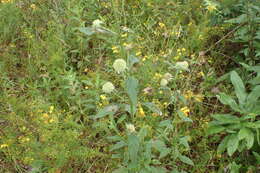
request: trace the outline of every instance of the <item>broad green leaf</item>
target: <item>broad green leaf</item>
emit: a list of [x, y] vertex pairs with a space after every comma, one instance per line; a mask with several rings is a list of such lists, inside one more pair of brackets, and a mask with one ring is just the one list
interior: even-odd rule
[[95, 33], [95, 31], [90, 27], [81, 27], [77, 29], [79, 30], [79, 31], [89, 36]]
[[242, 80], [237, 73], [238, 72], [232, 71], [231, 74], [231, 81], [235, 89], [235, 92], [240, 104], [244, 104], [246, 100], [247, 96], [247, 94], [245, 88], [245, 87]]
[[136, 163], [138, 160], [139, 143], [139, 138], [136, 136], [132, 134], [128, 135], [128, 152], [130, 159], [133, 162], [131, 163]]
[[227, 147], [230, 136], [231, 135], [229, 135], [225, 137], [218, 146], [217, 151], [219, 154], [223, 153]]
[[126, 91], [130, 99], [131, 103], [131, 113], [134, 114], [135, 112], [138, 99], [137, 97], [138, 93], [138, 80], [136, 78], [132, 77], [128, 77], [128, 79], [126, 79]]
[[189, 158], [183, 155], [179, 155], [178, 158], [184, 163], [194, 166], [194, 165], [193, 161]]
[[156, 167], [152, 166], [151, 168], [151, 172], [149, 173], [166, 173], [167, 172], [164, 168]]
[[128, 169], [126, 168], [120, 167], [122, 168], [115, 169], [117, 170], [112, 171], [112, 173], [128, 173]]
[[259, 85], [255, 87], [254, 87], [250, 94], [248, 95], [247, 102], [250, 104], [256, 104], [256, 103], [260, 96], [260, 85]]
[[159, 158], [162, 158], [169, 154], [171, 151], [169, 148], [167, 148], [164, 142], [160, 140], [156, 140], [152, 142], [153, 146], [156, 150], [160, 152], [160, 154]]
[[247, 147], [248, 149], [252, 148], [252, 147], [254, 143], [254, 133], [249, 129], [248, 128], [247, 135], [245, 138], [247, 143]]
[[239, 131], [238, 136], [239, 140], [245, 139], [250, 132], [250, 129], [246, 128], [243, 128]]
[[119, 109], [115, 107], [117, 106], [115, 105], [111, 105], [107, 106], [104, 108], [98, 111], [99, 112], [95, 115], [91, 117], [95, 119], [102, 118], [108, 115], [112, 115], [116, 113], [115, 112]]
[[131, 69], [133, 65], [139, 62], [139, 60], [136, 56], [132, 55], [129, 55], [127, 61], [129, 69], [130, 67]]
[[257, 161], [257, 164], [260, 164], [260, 154], [259, 154], [255, 152], [253, 152], [253, 154], [255, 157]]
[[213, 125], [215, 126], [210, 126], [207, 130], [207, 134], [210, 135], [218, 133], [223, 131], [224, 129], [225, 131], [225, 127], [221, 126]]
[[260, 119], [259, 121], [251, 122], [249, 122], [245, 123], [245, 126], [249, 128], [258, 129], [260, 128]]
[[153, 103], [151, 102], [147, 102], [142, 104], [148, 108], [148, 109], [157, 114], [161, 116], [162, 114], [161, 110]]
[[147, 136], [148, 131], [146, 127], [145, 127], [141, 128], [142, 129], [138, 132], [138, 136], [141, 141]]
[[181, 144], [187, 148], [188, 149], [190, 149], [190, 147], [188, 143], [189, 136], [183, 136], [185, 137], [181, 137], [179, 140], [180, 144]]
[[232, 156], [237, 149], [239, 144], [239, 140], [237, 134], [234, 134], [230, 135], [227, 145], [227, 151], [229, 156]]
[[239, 123], [240, 121], [241, 120], [237, 117], [229, 114], [213, 114], [212, 116], [214, 119], [219, 121], [225, 124], [235, 123]]
[[246, 14], [243, 14], [235, 18], [227, 20], [225, 20], [226, 23], [230, 23], [239, 24], [246, 22], [248, 22], [248, 18]]
[[230, 173], [238, 173], [241, 171], [239, 171], [241, 167], [241, 165], [239, 164], [234, 163], [236, 162], [232, 162], [232, 163], [228, 165], [229, 169], [230, 169]]
[[119, 141], [121, 142], [118, 142], [111, 147], [110, 150], [111, 151], [113, 151], [121, 148], [127, 146], [127, 144], [123, 141]]
[[233, 110], [240, 112], [240, 109], [235, 100], [233, 99], [229, 96], [223, 93], [219, 93], [221, 94], [217, 95], [218, 100], [219, 99], [221, 103], [225, 105], [229, 105]]

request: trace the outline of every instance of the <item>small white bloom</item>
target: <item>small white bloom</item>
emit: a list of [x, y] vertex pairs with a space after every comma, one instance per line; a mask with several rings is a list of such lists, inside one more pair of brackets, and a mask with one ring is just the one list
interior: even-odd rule
[[127, 124], [126, 126], [127, 130], [131, 133], [135, 132], [135, 126], [132, 124]]
[[111, 93], [115, 88], [113, 84], [110, 82], [106, 82], [102, 87], [103, 92], [107, 93]]
[[165, 79], [161, 79], [160, 85], [163, 87], [167, 86], [168, 82], [169, 81]]
[[165, 73], [163, 77], [165, 79], [168, 81], [172, 80], [172, 75], [169, 73]]
[[183, 61], [181, 62], [177, 62], [175, 66], [176, 68], [180, 70], [184, 70], [188, 71], [189, 69], [188, 70], [189, 66], [189, 65], [187, 61]]
[[100, 28], [102, 26], [100, 25], [104, 23], [100, 20], [98, 19], [94, 20], [92, 23], [92, 27], [95, 28]]
[[113, 63], [113, 67], [117, 73], [120, 73], [125, 71], [126, 69], [126, 61], [122, 59], [118, 59], [114, 61], [116, 62]]

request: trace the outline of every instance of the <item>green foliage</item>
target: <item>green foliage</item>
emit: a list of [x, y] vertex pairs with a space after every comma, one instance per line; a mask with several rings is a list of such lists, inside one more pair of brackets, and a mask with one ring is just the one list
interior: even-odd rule
[[232, 156], [238, 149], [241, 152], [245, 150], [251, 150], [254, 144], [259, 146], [260, 144], [259, 138], [260, 122], [258, 119], [258, 115], [260, 114], [259, 99], [260, 98], [259, 94], [259, 85], [254, 86], [251, 92], [247, 93], [244, 85], [241, 78], [239, 76], [234, 70], [230, 74], [230, 78], [233, 85], [235, 89], [235, 93], [237, 97], [238, 102], [231, 97], [223, 93], [221, 93], [218, 97], [222, 104], [229, 105], [232, 109], [240, 114], [239, 116], [235, 115], [227, 114], [216, 114], [212, 115], [214, 120], [209, 125], [208, 134], [225, 133], [227, 134], [225, 138], [224, 137], [218, 147], [218, 152], [223, 153], [227, 149], [228, 156]]

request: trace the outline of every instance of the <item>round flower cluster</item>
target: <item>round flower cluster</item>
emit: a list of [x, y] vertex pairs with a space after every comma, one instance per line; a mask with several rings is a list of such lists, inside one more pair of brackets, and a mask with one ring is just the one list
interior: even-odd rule
[[160, 84], [162, 87], [166, 87], [168, 85], [169, 81], [173, 80], [172, 79], [172, 75], [170, 73], [166, 73], [163, 75], [163, 79], [162, 77]]
[[114, 87], [113, 83], [109, 82], [106, 82], [102, 87], [102, 91], [106, 93], [110, 93], [114, 91], [115, 87]]
[[129, 131], [130, 133], [134, 133], [135, 131], [135, 126], [132, 124], [128, 124], [126, 125], [127, 131]]
[[181, 70], [189, 71], [189, 65], [187, 61], [181, 61], [183, 62], [178, 62], [175, 64], [175, 68]]
[[113, 66], [113, 67], [117, 73], [121, 73], [125, 71], [127, 66], [126, 63], [126, 61], [122, 59], [118, 59], [114, 61]]

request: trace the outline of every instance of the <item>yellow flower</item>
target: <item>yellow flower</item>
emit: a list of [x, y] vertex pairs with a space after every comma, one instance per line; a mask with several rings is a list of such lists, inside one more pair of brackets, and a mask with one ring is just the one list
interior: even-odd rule
[[139, 51], [136, 53], [136, 56], [140, 56], [142, 53], [143, 52]]
[[112, 49], [113, 53], [119, 53], [118, 47], [114, 46], [110, 49]]
[[101, 100], [106, 100], [107, 99], [105, 95], [100, 95]]
[[198, 94], [194, 96], [194, 99], [198, 102], [202, 102], [204, 98], [204, 96], [200, 94]]
[[12, 0], [1, 0], [1, 3], [8, 3], [12, 2]]
[[1, 143], [0, 148], [5, 148], [9, 146], [8, 144], [2, 144]]
[[31, 4], [30, 6], [32, 9], [36, 9], [36, 5], [35, 4]]
[[194, 95], [194, 93], [190, 90], [188, 90], [184, 95], [185, 98], [187, 99], [191, 99]]
[[182, 108], [181, 109], [181, 110], [187, 117], [190, 112], [190, 109], [186, 106]]
[[123, 38], [127, 37], [127, 35], [129, 34], [125, 33], [120, 36]]
[[165, 24], [161, 22], [159, 22], [158, 25], [162, 28], [166, 27], [165, 26]]
[[49, 111], [49, 113], [52, 113], [54, 109], [54, 106], [50, 106]]
[[138, 114], [140, 117], [144, 117], [145, 115], [145, 113], [141, 105], [140, 104], [138, 110]]

